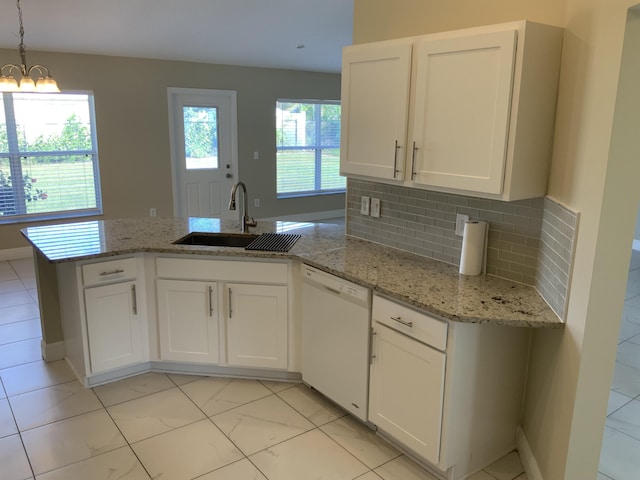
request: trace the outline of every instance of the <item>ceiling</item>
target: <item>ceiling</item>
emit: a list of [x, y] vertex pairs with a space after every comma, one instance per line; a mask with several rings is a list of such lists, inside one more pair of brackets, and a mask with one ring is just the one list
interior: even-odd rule
[[[341, 48], [352, 43], [353, 0], [20, 0], [23, 16], [27, 54], [31, 50], [137, 57], [328, 72], [340, 72]], [[0, 48], [15, 48], [18, 63], [19, 26], [17, 4], [12, 0], [0, 0]]]

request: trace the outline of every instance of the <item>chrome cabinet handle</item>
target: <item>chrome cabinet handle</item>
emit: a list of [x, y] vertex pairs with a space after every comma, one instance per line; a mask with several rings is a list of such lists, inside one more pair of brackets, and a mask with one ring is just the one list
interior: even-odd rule
[[375, 356], [373, 347], [374, 345], [374, 338], [377, 334], [377, 332], [371, 327], [370, 347], [370, 365], [373, 365], [373, 360], [377, 357]]
[[136, 315], [137, 315], [137, 301], [136, 288], [135, 284], [131, 286], [132, 302], [132, 306], [133, 314]]
[[232, 293], [231, 288], [228, 288], [228, 293], [229, 311], [229, 318], [232, 318]]
[[397, 178], [397, 173], [399, 173], [399, 171], [397, 168], [397, 161], [398, 151], [401, 147], [398, 145], [398, 141], [396, 139], [395, 142], [394, 156], [393, 171], [393, 179]]
[[213, 317], [213, 290], [212, 286], [208, 286], [209, 300], [209, 316], [212, 317]]
[[105, 271], [100, 273], [99, 275], [102, 276], [107, 276], [117, 274], [124, 273], [125, 270], [121, 269], [116, 269], [112, 271]]
[[415, 180], [414, 179], [416, 175], [415, 168], [415, 163], [416, 153], [418, 149], [418, 147], [416, 147], [416, 143], [414, 140], [413, 145], [412, 159], [411, 174], [411, 180]]
[[412, 328], [414, 322], [403, 320], [400, 316], [396, 317], [391, 316], [390, 319], [402, 324], [408, 327]]

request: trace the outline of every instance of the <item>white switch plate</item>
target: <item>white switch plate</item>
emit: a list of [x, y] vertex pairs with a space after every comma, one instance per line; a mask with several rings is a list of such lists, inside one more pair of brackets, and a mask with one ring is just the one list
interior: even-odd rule
[[370, 211], [370, 197], [366, 196], [361, 196], [361, 206], [360, 213], [363, 215], [369, 215]]
[[254, 151], [253, 154], [253, 159], [255, 160], [259, 160], [259, 153], [258, 151]]
[[464, 214], [457, 214], [456, 219], [455, 235], [462, 236], [463, 236], [464, 232], [464, 226], [467, 221], [469, 221], [469, 216]]
[[380, 199], [376, 198], [371, 198], [371, 216], [377, 218], [381, 217], [380, 216]]
[[260, 200], [259, 198], [255, 198], [254, 201], [254, 207], [260, 207]]

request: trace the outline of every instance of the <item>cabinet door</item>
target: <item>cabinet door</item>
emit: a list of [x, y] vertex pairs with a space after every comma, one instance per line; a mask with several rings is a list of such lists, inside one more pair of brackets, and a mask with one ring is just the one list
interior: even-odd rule
[[165, 360], [196, 362], [215, 363], [219, 362], [218, 332], [217, 284], [209, 282], [168, 280], [157, 280], [159, 334], [160, 340], [160, 359]]
[[402, 180], [404, 176], [404, 161], [410, 85], [411, 55], [412, 46], [409, 41], [382, 45], [376, 44], [344, 48], [343, 54], [342, 78], [341, 137], [341, 175], [360, 175], [377, 178]]
[[143, 331], [144, 320], [138, 312], [143, 300], [138, 297], [140, 290], [135, 282], [124, 282], [99, 287], [87, 288], [84, 293], [85, 299], [88, 339], [91, 369], [92, 374], [137, 363], [143, 361], [145, 356], [145, 349], [143, 343]]
[[369, 421], [430, 462], [437, 464], [439, 460], [445, 369], [445, 354], [397, 332], [381, 324], [375, 323], [370, 382]]
[[415, 100], [411, 131], [408, 162], [411, 167], [411, 180], [418, 184], [492, 194], [501, 194], [503, 189], [515, 56], [516, 30], [470, 35], [464, 37], [434, 40], [425, 39], [417, 43], [414, 50], [416, 68], [415, 79]]
[[234, 365], [283, 369], [287, 369], [288, 359], [288, 327], [287, 304], [287, 287], [281, 286], [242, 284], [227, 284], [228, 299], [227, 320], [227, 341], [228, 363]]

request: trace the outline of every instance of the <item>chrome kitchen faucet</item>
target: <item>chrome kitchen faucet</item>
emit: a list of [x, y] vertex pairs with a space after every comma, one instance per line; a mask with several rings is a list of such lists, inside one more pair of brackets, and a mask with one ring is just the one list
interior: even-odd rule
[[241, 186], [243, 190], [243, 208], [244, 212], [241, 221], [241, 230], [243, 233], [247, 232], [248, 227], [253, 227], [257, 226], [257, 221], [248, 215], [248, 197], [247, 188], [244, 182], [240, 181], [233, 185], [231, 192], [231, 196], [229, 204], [229, 210], [236, 210], [236, 202], [235, 197], [237, 189]]

